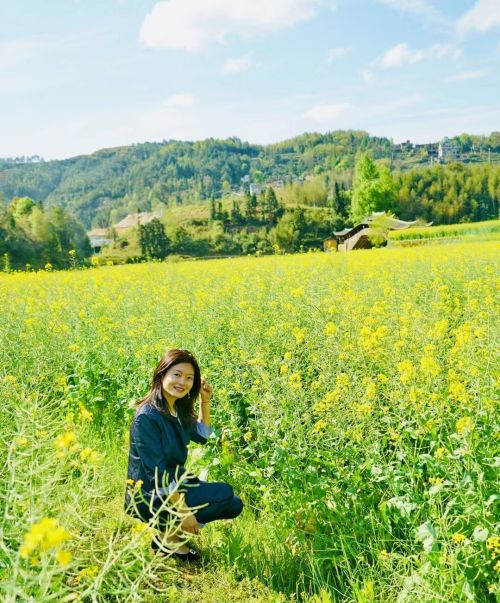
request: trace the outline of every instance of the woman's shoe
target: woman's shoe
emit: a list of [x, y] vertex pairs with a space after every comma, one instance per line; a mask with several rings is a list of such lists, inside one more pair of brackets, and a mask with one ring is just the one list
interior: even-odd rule
[[154, 539], [151, 543], [151, 547], [155, 553], [180, 560], [184, 562], [193, 563], [201, 560], [201, 555], [191, 548], [187, 553], [181, 553], [177, 551], [173, 551], [172, 549], [164, 548], [157, 542]]
[[192, 563], [197, 562], [201, 560], [201, 555], [191, 548], [187, 553], [176, 552], [172, 554], [172, 557], [183, 562]]

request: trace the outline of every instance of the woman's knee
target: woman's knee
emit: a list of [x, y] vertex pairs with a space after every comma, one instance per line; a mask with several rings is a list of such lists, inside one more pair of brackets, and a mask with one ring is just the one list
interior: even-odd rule
[[221, 483], [217, 486], [219, 486], [219, 493], [221, 500], [229, 502], [232, 500], [235, 495], [233, 489], [231, 485], [226, 483]]
[[244, 506], [242, 501], [238, 496], [234, 495], [228, 506], [228, 511], [230, 515], [229, 519], [230, 518], [234, 518], [240, 515], [242, 511]]

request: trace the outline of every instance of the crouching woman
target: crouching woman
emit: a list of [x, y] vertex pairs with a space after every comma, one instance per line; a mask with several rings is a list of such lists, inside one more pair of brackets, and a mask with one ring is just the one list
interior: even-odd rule
[[[171, 349], [163, 357], [154, 371], [152, 385], [148, 394], [136, 403], [137, 407], [130, 429], [130, 443], [125, 508], [127, 512], [159, 529], [164, 533], [160, 543], [153, 538], [152, 549], [169, 554], [185, 561], [197, 561], [200, 555], [185, 544], [187, 535], [198, 534], [201, 526], [214, 520], [235, 518], [241, 513], [243, 506], [241, 499], [235, 495], [231, 486], [225, 483], [209, 483], [187, 473], [185, 467], [190, 440], [204, 445], [213, 430], [210, 425], [210, 404], [213, 388], [201, 377], [199, 365], [193, 355], [186, 350]], [[195, 414], [194, 407], [200, 397], [198, 418]]]

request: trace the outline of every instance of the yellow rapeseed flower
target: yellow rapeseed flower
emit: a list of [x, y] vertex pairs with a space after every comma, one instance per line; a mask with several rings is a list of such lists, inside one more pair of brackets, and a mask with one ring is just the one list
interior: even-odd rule
[[55, 557], [60, 566], [65, 566], [69, 564], [71, 562], [72, 558], [72, 553], [66, 550], [62, 549], [58, 551], [57, 550]]
[[32, 555], [36, 555], [39, 552], [44, 552], [50, 549], [58, 547], [71, 538], [71, 534], [65, 529], [59, 525], [56, 519], [46, 517], [32, 525], [28, 532], [25, 533], [22, 544], [20, 548], [20, 557], [27, 558]]
[[337, 326], [332, 322], [328, 322], [325, 326], [324, 331], [324, 335], [328, 337], [331, 336], [335, 335], [337, 331]]
[[80, 404], [80, 416], [83, 420], [91, 422], [93, 419], [93, 413], [86, 408], [83, 404]]
[[456, 423], [456, 430], [458, 434], [465, 435], [471, 432], [475, 428], [475, 424], [472, 418], [468, 416], [466, 416], [459, 419]]
[[291, 373], [289, 377], [288, 382], [290, 386], [294, 389], [299, 389], [302, 387], [302, 383], [301, 376], [299, 373]]

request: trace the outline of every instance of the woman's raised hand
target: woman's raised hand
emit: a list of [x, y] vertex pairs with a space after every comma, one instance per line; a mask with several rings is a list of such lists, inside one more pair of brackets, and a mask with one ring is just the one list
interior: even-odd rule
[[201, 400], [202, 404], [206, 404], [210, 402], [212, 395], [213, 391], [212, 388], [204, 377], [202, 377], [201, 382], [201, 387], [200, 392]]

